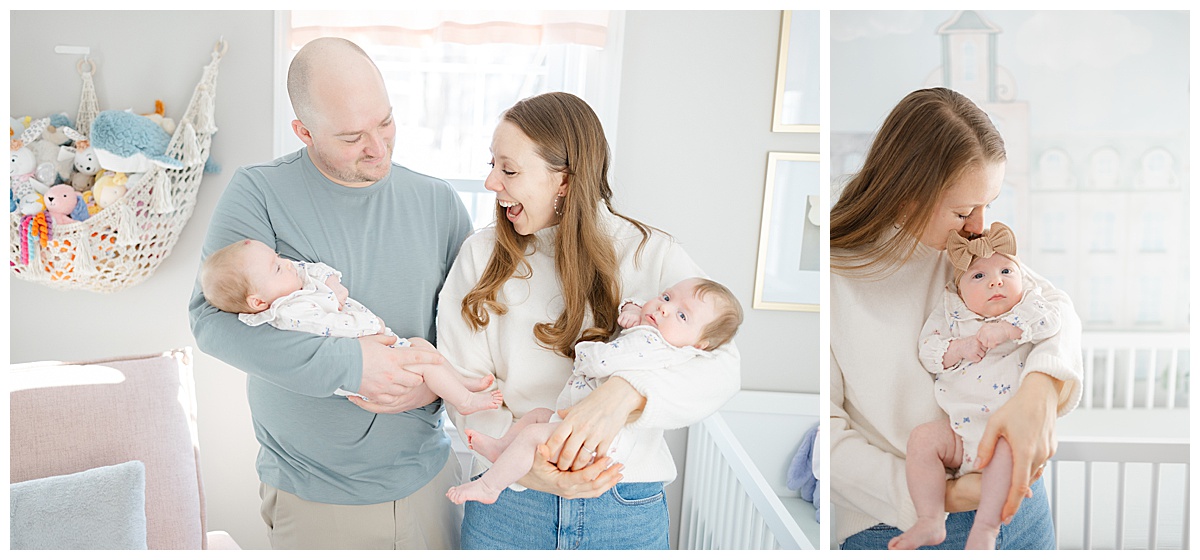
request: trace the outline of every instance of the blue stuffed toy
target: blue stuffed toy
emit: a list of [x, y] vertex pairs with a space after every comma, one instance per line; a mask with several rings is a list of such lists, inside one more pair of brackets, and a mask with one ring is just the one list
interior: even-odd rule
[[126, 173], [138, 173], [151, 171], [156, 167], [171, 169], [183, 169], [183, 162], [166, 155], [172, 136], [150, 118], [125, 111], [110, 110], [100, 112], [91, 124], [90, 139], [102, 169]]
[[810, 427], [802, 437], [800, 445], [789, 467], [787, 475], [787, 487], [791, 490], [800, 490], [801, 498], [814, 504], [816, 521], [820, 522], [820, 488], [818, 474], [814, 468], [814, 458], [820, 451], [816, 448], [819, 429], [819, 423]]

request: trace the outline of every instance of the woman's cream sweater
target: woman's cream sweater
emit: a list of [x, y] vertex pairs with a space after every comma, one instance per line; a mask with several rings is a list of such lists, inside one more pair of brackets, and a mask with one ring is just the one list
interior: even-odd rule
[[[916, 521], [916, 513], [908, 491], [905, 475], [905, 450], [910, 430], [923, 423], [946, 418], [934, 398], [932, 378], [919, 361], [919, 337], [923, 324], [942, 297], [953, 270], [943, 252], [920, 244], [911, 258], [891, 272], [860, 277], [832, 273], [830, 288], [830, 486], [835, 511], [836, 543], [881, 522], [905, 530]], [[1081, 323], [1067, 295], [1030, 271], [1028, 276], [1043, 292], [1048, 300], [1060, 303], [1063, 310], [1061, 332], [1035, 346], [1024, 366], [1020, 377], [1040, 371], [1065, 382], [1057, 409], [1060, 416], [1072, 410], [1080, 400], [1082, 362], [1080, 346]]]
[[[563, 309], [561, 289], [555, 269], [553, 244], [558, 225], [537, 231], [534, 251], [526, 258], [533, 272], [529, 278], [521, 278], [520, 271], [502, 287], [498, 298], [509, 308], [504, 315], [492, 314], [488, 325], [481, 331], [473, 331], [463, 319], [460, 300], [476, 285], [494, 249], [495, 228], [483, 229], [466, 240], [440, 294], [438, 316], [438, 348], [463, 374], [480, 377], [493, 373], [506, 401], [500, 409], [478, 412], [464, 417], [448, 407], [449, 416], [462, 433], [466, 427], [491, 436], [502, 436], [518, 418], [536, 407], [553, 408], [572, 371], [572, 361], [540, 345], [533, 334], [534, 324], [554, 321]], [[634, 437], [622, 441], [627, 453], [623, 482], [670, 482], [676, 477], [676, 468], [663, 436], [663, 430], [685, 427], [702, 419], [722, 406], [740, 387], [740, 357], [734, 342], [715, 349], [711, 360], [692, 360], [682, 366], [650, 371], [618, 371], [612, 376], [626, 379], [647, 401], [639, 418], [626, 426]], [[674, 239], [655, 231], [639, 257], [634, 258], [643, 236], [629, 222], [602, 209], [601, 220], [616, 248], [620, 271], [621, 298], [647, 299], [684, 278], [704, 275]], [[472, 475], [485, 471], [489, 463], [476, 454]]]

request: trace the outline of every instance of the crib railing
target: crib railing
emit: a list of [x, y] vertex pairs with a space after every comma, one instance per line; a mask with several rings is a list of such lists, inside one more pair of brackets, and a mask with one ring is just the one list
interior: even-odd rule
[[1074, 437], [1060, 442], [1045, 475], [1060, 549], [1188, 549], [1190, 505], [1189, 443], [1185, 440], [1163, 438], [1132, 441], [1113, 438]]
[[1080, 408], [1119, 408], [1164, 408], [1187, 407], [1190, 370], [1189, 332], [1116, 332], [1086, 331], [1082, 338], [1084, 371], [1083, 376], [1084, 392]]
[[796, 536], [800, 534], [800, 529], [753, 464], [720, 414], [715, 414], [689, 429], [685, 483], [680, 526], [680, 549], [701, 550], [770, 550], [812, 548], [807, 542], [802, 546]]

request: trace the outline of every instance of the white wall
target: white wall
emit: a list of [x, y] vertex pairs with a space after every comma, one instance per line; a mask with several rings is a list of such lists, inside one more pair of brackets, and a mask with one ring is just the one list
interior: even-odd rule
[[[757, 310], [751, 307], [768, 151], [819, 152], [819, 134], [771, 133], [773, 99], [781, 13], [777, 11], [720, 12], [654, 12], [628, 11], [613, 178], [615, 209], [674, 235], [709, 276], [729, 286], [742, 303], [747, 316], [736, 340], [742, 355], [743, 389], [819, 393], [819, 313]], [[681, 475], [668, 489], [672, 523], [672, 543], [677, 541], [687, 430], [676, 430], [666, 434]]]
[[[818, 313], [752, 310], [754, 270], [768, 151], [818, 152], [818, 135], [770, 132], [780, 14], [777, 10], [746, 12], [630, 12], [627, 16], [617, 144], [613, 176], [616, 209], [675, 235], [707, 273], [731, 287], [748, 310], [740, 336], [744, 389], [819, 392]], [[77, 360], [152, 352], [194, 344], [185, 314], [205, 230], [218, 197], [237, 166], [271, 158], [271, 125], [273, 22], [270, 12], [59, 12], [11, 12], [12, 87], [11, 114], [40, 116], [62, 110], [73, 116], [78, 106], [79, 81], [74, 72], [76, 57], [53, 54], [55, 44], [89, 45], [99, 66], [95, 82], [102, 107], [149, 111], [155, 98], [163, 98], [169, 115], [183, 111], [213, 42], [223, 35], [230, 48], [221, 66], [217, 99], [218, 134], [213, 139], [212, 159], [224, 168], [203, 180], [195, 213], [172, 253], [150, 280], [112, 295], [61, 291], [14, 279], [10, 280], [10, 363], [44, 360]], [[244, 549], [268, 548], [259, 510], [254, 464], [257, 449], [246, 404], [244, 374], [197, 351], [196, 368], [202, 462], [210, 528], [229, 531]], [[678, 463], [682, 462], [686, 433], [681, 430], [668, 434]], [[668, 488], [673, 520], [677, 520], [683, 470], [680, 479]]]

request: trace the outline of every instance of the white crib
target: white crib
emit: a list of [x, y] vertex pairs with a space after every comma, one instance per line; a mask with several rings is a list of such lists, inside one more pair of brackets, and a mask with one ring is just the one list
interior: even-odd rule
[[819, 396], [814, 394], [741, 391], [719, 411], [689, 430], [679, 541], [679, 549], [816, 549], [821, 541], [814, 505], [801, 499], [799, 493], [786, 488], [787, 470], [805, 432], [820, 420]]
[[1090, 333], [1084, 333], [1084, 396], [1078, 409], [1059, 420], [1056, 432], [1059, 447], [1045, 474], [1060, 549], [1188, 549], [1190, 466], [1189, 408], [1190, 358], [1188, 333]]

